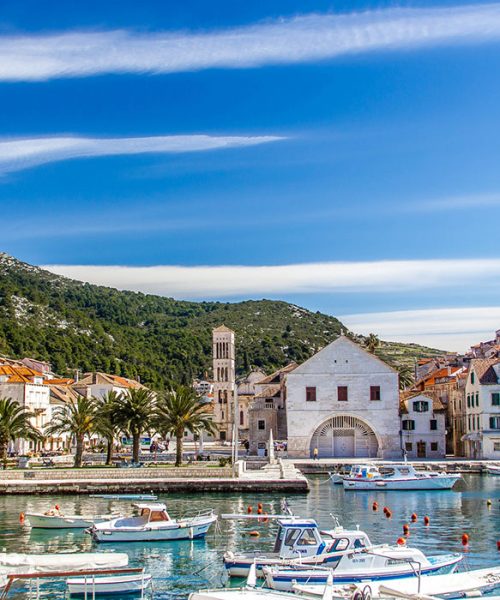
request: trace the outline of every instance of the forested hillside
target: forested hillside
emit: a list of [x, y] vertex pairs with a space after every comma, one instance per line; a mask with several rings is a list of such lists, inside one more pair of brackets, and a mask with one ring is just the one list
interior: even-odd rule
[[[29, 356], [50, 361], [58, 374], [66, 375], [76, 368], [84, 371], [97, 370], [138, 378], [156, 388], [162, 388], [171, 380], [186, 382], [209, 371], [211, 363], [211, 329], [223, 323], [235, 330], [237, 339], [237, 370], [244, 372], [255, 366], [268, 372], [293, 360], [300, 362], [337, 337], [343, 326], [336, 318], [307, 310], [285, 302], [264, 300], [234, 303], [178, 301], [170, 298], [123, 291], [82, 283], [58, 276], [0, 253], [0, 354], [15, 357]], [[416, 357], [436, 355], [437, 351], [419, 346], [382, 343], [377, 352], [388, 361], [411, 365]]]

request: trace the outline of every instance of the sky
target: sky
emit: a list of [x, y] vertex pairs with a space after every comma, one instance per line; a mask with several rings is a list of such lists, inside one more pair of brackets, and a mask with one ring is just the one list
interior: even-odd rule
[[22, 260], [80, 280], [185, 299], [233, 301], [265, 298], [280, 299], [339, 317], [353, 332], [378, 334], [383, 339], [424, 344], [447, 350], [465, 351], [471, 344], [491, 338], [500, 326], [500, 77], [500, 2], [332, 0], [140, 0], [61, 1], [3, 0], [0, 18], [0, 204], [2, 211], [0, 249]]

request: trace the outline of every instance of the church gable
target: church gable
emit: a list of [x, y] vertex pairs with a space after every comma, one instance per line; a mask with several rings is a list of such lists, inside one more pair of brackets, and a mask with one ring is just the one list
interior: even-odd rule
[[319, 374], [352, 373], [360, 374], [369, 373], [397, 373], [394, 369], [377, 357], [365, 350], [345, 336], [341, 336], [314, 355], [295, 369], [289, 376], [304, 374]]

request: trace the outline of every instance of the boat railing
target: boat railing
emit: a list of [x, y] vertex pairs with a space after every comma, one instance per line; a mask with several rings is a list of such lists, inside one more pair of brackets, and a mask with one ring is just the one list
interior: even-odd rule
[[[54, 571], [30, 573], [14, 573], [5, 575], [7, 582], [0, 595], [0, 600], [6, 599], [15, 581], [29, 581], [31, 599], [33, 591], [33, 581], [35, 586], [34, 597], [37, 600], [41, 599], [40, 590], [40, 580], [55, 579], [78, 576], [81, 577], [89, 577], [89, 597], [94, 599], [96, 594], [95, 589], [95, 577], [105, 575], [109, 575], [144, 574], [144, 569], [140, 567], [132, 568], [70, 570], [68, 571]], [[88, 600], [87, 591], [85, 588], [84, 600]], [[141, 593], [141, 598], [144, 598], [144, 589]]]

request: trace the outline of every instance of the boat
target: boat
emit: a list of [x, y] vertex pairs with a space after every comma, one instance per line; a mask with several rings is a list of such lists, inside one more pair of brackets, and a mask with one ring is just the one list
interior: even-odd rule
[[141, 512], [139, 516], [125, 517], [119, 517], [106, 522], [97, 524], [86, 530], [96, 542], [156, 541], [190, 539], [196, 539], [204, 536], [210, 527], [218, 518], [212, 510], [201, 512], [193, 516], [173, 520], [168, 514], [166, 505], [162, 503], [139, 503], [132, 505]]
[[292, 591], [294, 584], [306, 583], [310, 585], [326, 585], [328, 577], [332, 573], [336, 585], [355, 583], [366, 581], [385, 581], [422, 575], [431, 575], [449, 573], [453, 572], [463, 557], [458, 554], [446, 554], [427, 557], [418, 549], [401, 546], [387, 546], [343, 552], [335, 563], [329, 563], [326, 568], [309, 567], [298, 564], [291, 566], [267, 566], [263, 568], [266, 585], [272, 589], [283, 591]]
[[490, 465], [486, 468], [488, 475], [500, 476], [500, 465]]
[[151, 586], [151, 575], [143, 573], [128, 575], [100, 576], [84, 576], [67, 579], [66, 583], [69, 594], [73, 596], [78, 596], [109, 595], [117, 594], [121, 595], [138, 594], [142, 596], [149, 586]]
[[92, 494], [88, 496], [91, 498], [96, 498], [112, 500], [135, 501], [156, 501], [158, 497], [153, 494]]
[[353, 465], [349, 474], [343, 478], [343, 486], [345, 490], [397, 490], [401, 491], [410, 490], [450, 490], [462, 476], [460, 475], [434, 471], [417, 471], [410, 463], [406, 463], [392, 464], [383, 467], [387, 472], [383, 474], [378, 466], [371, 464], [365, 464]]
[[63, 570], [76, 570], [107, 569], [123, 567], [127, 566], [129, 558], [127, 553], [103, 552], [84, 553], [86, 552], [43, 554], [28, 554], [0, 552], [0, 568], [10, 573], [40, 573], [57, 572]]
[[366, 533], [358, 529], [352, 530], [345, 529], [338, 524], [331, 530], [320, 530], [314, 519], [306, 519], [294, 516], [276, 519], [279, 526], [272, 553], [260, 553], [238, 554], [229, 551], [224, 554], [223, 561], [228, 574], [234, 577], [247, 577], [254, 563], [258, 576], [264, 577], [264, 567], [281, 567], [298, 565], [304, 567], [326, 566], [335, 568], [341, 564], [342, 568], [339, 572], [344, 571], [349, 560], [358, 561], [361, 568], [368, 567], [373, 562], [368, 558], [373, 551], [382, 553], [379, 561], [390, 562], [395, 559], [398, 567], [390, 571], [394, 574], [402, 572], [406, 573], [410, 568], [407, 563], [401, 568], [400, 557], [407, 556], [412, 553], [425, 564], [427, 571], [432, 572], [454, 567], [462, 558], [460, 554], [426, 558], [420, 551], [404, 547], [384, 545], [374, 546]]
[[25, 523], [33, 528], [54, 529], [84, 529], [92, 526], [97, 523], [108, 521], [119, 515], [65, 515], [59, 511], [49, 511], [45, 513], [25, 513]]

